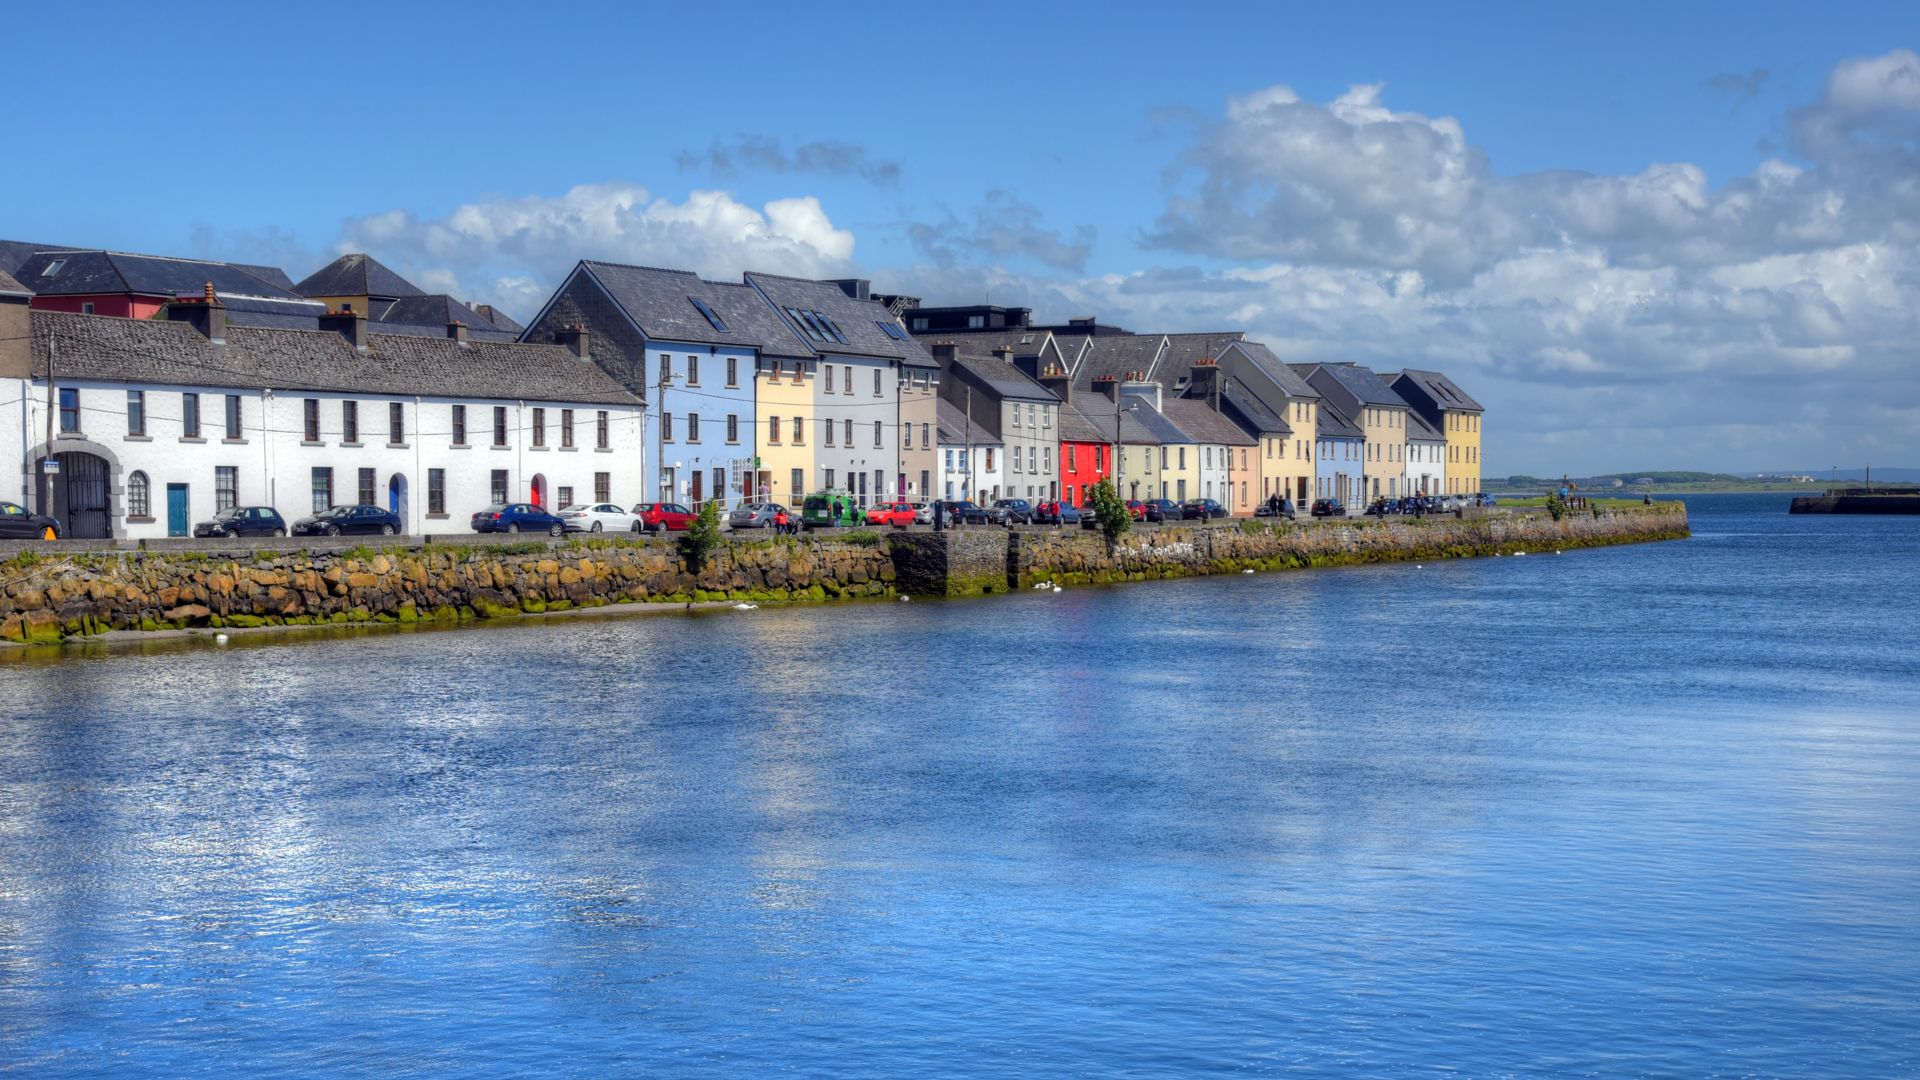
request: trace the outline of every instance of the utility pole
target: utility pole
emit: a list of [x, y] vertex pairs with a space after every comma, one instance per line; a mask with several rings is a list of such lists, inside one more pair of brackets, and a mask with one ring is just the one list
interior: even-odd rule
[[[48, 338], [49, 347], [47, 372], [48, 394], [46, 433], [47, 461], [55, 460], [52, 448], [55, 436], [55, 415], [57, 407], [57, 392], [55, 388], [55, 362], [57, 358], [57, 337], [50, 332]], [[36, 491], [39, 495], [39, 513], [53, 517], [53, 486], [43, 463], [40, 476], [36, 478]]]
[[963, 501], [973, 500], [975, 496], [975, 468], [971, 438], [971, 388], [970, 384], [965, 387], [965, 416], [966, 420], [964, 436], [966, 448], [967, 478], [963, 495]]

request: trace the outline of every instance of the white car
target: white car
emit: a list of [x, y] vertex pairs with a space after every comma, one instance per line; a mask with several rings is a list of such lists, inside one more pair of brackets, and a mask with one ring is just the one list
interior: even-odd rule
[[638, 533], [645, 528], [640, 518], [617, 505], [609, 503], [571, 505], [557, 512], [567, 532], [591, 532], [620, 531]]
[[933, 507], [931, 502], [920, 500], [911, 500], [910, 503], [914, 510], [916, 524], [931, 525], [933, 521]]

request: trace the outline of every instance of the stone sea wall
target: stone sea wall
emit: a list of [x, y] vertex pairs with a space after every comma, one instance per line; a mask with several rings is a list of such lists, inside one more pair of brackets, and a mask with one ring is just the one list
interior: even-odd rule
[[689, 573], [677, 543], [630, 538], [363, 546], [340, 541], [261, 541], [244, 547], [178, 540], [135, 551], [14, 544], [0, 551], [0, 640], [43, 644], [110, 631], [381, 622], [453, 622], [636, 602], [799, 601], [892, 595], [963, 596], [1002, 592], [1043, 581], [1077, 584], [1571, 548], [1672, 539], [1690, 535], [1684, 505], [1665, 502], [1644, 510], [1574, 513], [1557, 522], [1543, 513], [1499, 513], [1476, 517], [1290, 524], [1252, 520], [1141, 528], [1110, 544], [1097, 532], [1074, 529], [972, 527], [946, 532], [912, 531], [746, 539], [723, 543], [698, 574]]
[[885, 544], [775, 538], [724, 544], [697, 576], [689, 573], [674, 542], [622, 539], [401, 547], [307, 546], [285, 541], [241, 550], [96, 551], [64, 552], [25, 549], [0, 562], [0, 639], [41, 644], [108, 631], [374, 622], [448, 622], [646, 601], [805, 600], [889, 595], [895, 568]]

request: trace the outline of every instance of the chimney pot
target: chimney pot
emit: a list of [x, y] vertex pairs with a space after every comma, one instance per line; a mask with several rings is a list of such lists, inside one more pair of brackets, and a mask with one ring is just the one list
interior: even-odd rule
[[227, 319], [226, 308], [214, 293], [212, 285], [208, 283], [201, 296], [180, 297], [167, 305], [165, 317], [169, 321], [186, 322], [211, 342], [224, 342]]
[[460, 344], [466, 344], [470, 338], [468, 328], [463, 322], [455, 320], [449, 323], [447, 327], [447, 336]]

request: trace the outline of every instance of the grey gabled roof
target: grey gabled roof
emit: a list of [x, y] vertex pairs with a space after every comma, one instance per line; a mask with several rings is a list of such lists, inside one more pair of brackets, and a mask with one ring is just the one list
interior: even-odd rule
[[431, 294], [387, 300], [373, 300], [368, 315], [376, 332], [411, 334], [417, 336], [446, 336], [449, 323], [460, 322], [468, 327], [470, 340], [515, 341], [518, 333], [499, 328], [484, 316], [446, 294]]
[[320, 303], [303, 299], [287, 300], [252, 297], [227, 297], [222, 302], [227, 311], [229, 325], [314, 330], [319, 328], [318, 317], [326, 309]]
[[[933, 368], [938, 366], [923, 346], [907, 333], [887, 306], [876, 301], [855, 299], [834, 282], [749, 272], [744, 275], [746, 283], [756, 289], [775, 310], [775, 314], [818, 353], [876, 357], [898, 360], [910, 367]], [[808, 328], [804, 319], [796, 320], [789, 310], [827, 314], [846, 341], [823, 340]], [[899, 332], [898, 338], [881, 329], [883, 323], [893, 325]]]
[[1202, 401], [1185, 398], [1170, 398], [1163, 401], [1162, 413], [1189, 435], [1194, 442], [1244, 446], [1256, 445], [1256, 440], [1231, 421]]
[[1170, 418], [1153, 409], [1151, 399], [1144, 396], [1135, 395], [1141, 407], [1129, 414], [1151, 437], [1149, 445], [1158, 444], [1176, 445], [1193, 443], [1197, 441]]
[[1443, 433], [1428, 424], [1418, 411], [1410, 409], [1408, 414], [1407, 433], [1407, 438], [1413, 440], [1442, 442], [1446, 441]]
[[183, 295], [200, 295], [209, 282], [222, 298], [244, 296], [304, 302], [304, 298], [231, 264], [96, 250], [39, 252], [29, 257], [14, 274], [17, 280], [40, 295], [130, 294], [171, 298]]
[[[1115, 404], [1102, 394], [1084, 398], [1075, 398], [1061, 408], [1061, 439], [1066, 440], [1113, 443]], [[1121, 443], [1125, 445], [1157, 445], [1161, 440], [1139, 420], [1139, 413], [1152, 411], [1149, 403], [1140, 402], [1138, 410], [1124, 408], [1130, 402], [1123, 400], [1119, 410]], [[1069, 431], [1085, 434], [1068, 435]]]
[[[1262, 398], [1241, 380], [1226, 378], [1219, 397], [1220, 413], [1249, 435], [1274, 434], [1292, 435], [1293, 431], [1290, 424]], [[1194, 400], [1207, 400], [1203, 396], [1194, 394], [1190, 390], [1187, 396]]]
[[1484, 408], [1448, 377], [1441, 373], [1408, 368], [1401, 373], [1403, 377], [1415, 383], [1431, 397], [1437, 406], [1444, 410], [1484, 412]]
[[44, 376], [51, 341], [58, 341], [58, 375], [67, 379], [233, 388], [637, 405], [639, 401], [593, 364], [561, 347], [490, 342], [459, 343], [448, 339], [370, 333], [367, 352], [358, 352], [337, 332], [229, 326], [223, 343], [210, 342], [186, 323], [36, 311], [31, 314], [35, 372]]
[[1329, 401], [1323, 398], [1318, 407], [1318, 437], [1358, 439], [1364, 440], [1364, 431], [1353, 423], [1344, 413]]
[[[1324, 372], [1362, 404], [1375, 407], [1408, 408], [1408, 404], [1370, 369], [1350, 362], [1328, 363], [1306, 366], [1310, 372], [1315, 367]], [[1303, 365], [1295, 365], [1296, 372]]]
[[1111, 334], [1086, 336], [1087, 346], [1073, 370], [1073, 387], [1077, 390], [1090, 390], [1095, 379], [1103, 377], [1123, 378], [1134, 372], [1150, 378], [1164, 345], [1164, 335]]
[[996, 348], [1010, 347], [1016, 357], [1040, 357], [1063, 361], [1064, 357], [1055, 344], [1054, 336], [1049, 331], [1030, 328], [1016, 328], [1005, 330], [972, 330], [956, 332], [940, 331], [921, 331], [912, 335], [924, 344], [945, 341], [964, 342], [967, 352], [972, 355], [991, 355]]
[[[1052, 392], [1009, 362], [993, 356], [978, 356], [961, 353], [951, 362], [954, 373], [983, 388], [998, 399], [1026, 401], [1057, 404], [1060, 400]], [[963, 337], [962, 348], [971, 344]]]
[[[708, 281], [688, 271], [585, 260], [576, 271], [587, 274], [618, 304], [632, 323], [650, 340], [733, 346], [756, 349], [766, 356], [811, 358], [818, 354], [801, 339], [796, 337], [755, 290], [739, 284]], [[695, 297], [708, 305], [728, 329], [718, 331], [692, 302]]]
[[518, 335], [524, 331], [525, 327], [502, 311], [491, 305], [468, 302], [467, 306], [489, 321], [497, 328]]
[[295, 285], [291, 290], [304, 296], [337, 296], [360, 295], [392, 298], [425, 295], [423, 291], [367, 254], [354, 253], [342, 256]]
[[33, 294], [10, 275], [4, 268], [0, 268], [0, 294], [30, 296]]
[[1321, 396], [1299, 373], [1282, 361], [1263, 343], [1251, 341], [1241, 341], [1230, 344], [1226, 351], [1238, 353], [1265, 375], [1282, 391], [1291, 398], [1316, 399]]
[[1217, 332], [1179, 333], [1166, 334], [1167, 348], [1162, 361], [1176, 363], [1183, 369], [1200, 360], [1215, 359], [1232, 343], [1245, 340], [1246, 334], [1241, 331], [1221, 331]]
[[63, 245], [4, 240], [0, 240], [0, 271], [15, 273], [34, 254], [42, 252], [82, 250], [86, 249]]
[[937, 403], [938, 442], [943, 445], [962, 445], [970, 443], [976, 446], [1001, 446], [1003, 441], [982, 426], [978, 417], [973, 418], [970, 425], [965, 411], [961, 406], [940, 398]]

